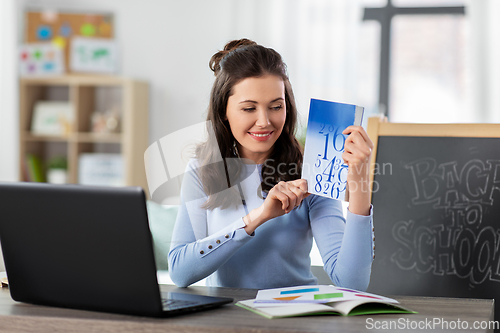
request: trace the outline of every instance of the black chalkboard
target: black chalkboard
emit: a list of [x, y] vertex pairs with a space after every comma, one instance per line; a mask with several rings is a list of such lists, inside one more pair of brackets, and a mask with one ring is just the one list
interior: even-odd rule
[[[500, 303], [500, 138], [426, 137], [380, 136], [378, 140], [375, 172], [372, 197], [376, 246], [369, 291], [389, 295], [444, 296], [450, 297], [493, 298]], [[496, 307], [495, 319], [500, 319], [500, 307]]]

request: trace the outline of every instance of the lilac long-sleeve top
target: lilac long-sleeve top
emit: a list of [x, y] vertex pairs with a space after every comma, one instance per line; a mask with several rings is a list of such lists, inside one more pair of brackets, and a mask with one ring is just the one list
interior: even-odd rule
[[314, 237], [323, 261], [325, 270], [335, 285], [364, 291], [368, 286], [374, 252], [373, 225], [371, 211], [369, 216], [354, 215], [348, 211], [346, 220], [343, 215], [341, 203], [335, 200], [313, 195], [308, 196], [301, 205], [287, 214], [270, 220], [257, 228], [253, 235], [248, 235], [242, 218], [251, 210], [260, 206], [264, 200], [257, 193], [261, 183], [261, 165], [245, 164], [239, 185], [245, 204], [229, 208], [208, 210], [201, 207], [207, 198], [196, 170], [198, 166], [198, 161], [194, 159], [189, 162], [183, 181], [181, 193], [181, 204], [174, 229], [170, 251], [168, 256], [170, 275], [173, 282], [180, 287], [185, 287], [208, 276], [207, 285], [214, 286], [262, 289], [300, 285], [317, 284], [317, 278], [310, 272], [310, 252]]

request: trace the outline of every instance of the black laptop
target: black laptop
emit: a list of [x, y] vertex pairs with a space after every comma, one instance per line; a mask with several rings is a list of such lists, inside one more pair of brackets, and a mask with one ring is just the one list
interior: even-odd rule
[[11, 296], [16, 301], [53, 306], [154, 317], [168, 316], [215, 307], [232, 302], [231, 298], [212, 297], [182, 293], [161, 293], [157, 280], [153, 248], [153, 241], [148, 222], [145, 195], [142, 189], [137, 187], [116, 188], [73, 185], [54, 185], [34, 183], [0, 183], [0, 238]]

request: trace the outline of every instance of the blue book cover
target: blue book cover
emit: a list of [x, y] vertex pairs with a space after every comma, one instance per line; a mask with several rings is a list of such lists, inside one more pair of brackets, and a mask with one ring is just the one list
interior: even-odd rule
[[348, 168], [342, 158], [344, 150], [344, 146], [347, 135], [341, 134], [345, 129], [352, 125], [361, 125], [364, 108], [359, 106], [315, 99], [311, 99], [305, 144], [302, 172], [302, 178], [307, 180], [308, 184], [308, 191], [313, 194], [344, 201], [346, 189]]

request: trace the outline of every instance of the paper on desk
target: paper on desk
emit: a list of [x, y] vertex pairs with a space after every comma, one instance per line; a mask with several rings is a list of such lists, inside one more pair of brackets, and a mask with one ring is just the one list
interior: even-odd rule
[[255, 302], [254, 301], [255, 306], [260, 306], [260, 304], [270, 304], [281, 305], [311, 303], [319, 304], [324, 303], [337, 302], [349, 300], [364, 300], [369, 299], [389, 303], [398, 303], [398, 301], [390, 298], [351, 289], [324, 285], [306, 285], [304, 286], [300, 286], [259, 290]]

